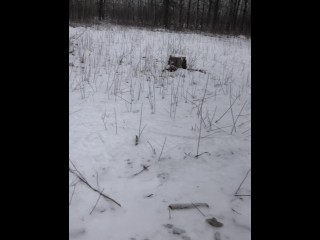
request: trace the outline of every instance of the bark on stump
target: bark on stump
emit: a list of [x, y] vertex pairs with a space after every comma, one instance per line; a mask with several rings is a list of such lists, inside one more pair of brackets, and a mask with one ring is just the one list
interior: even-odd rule
[[186, 57], [178, 57], [172, 56], [170, 55], [168, 62], [168, 66], [167, 70], [171, 71], [175, 71], [179, 68], [187, 69], [187, 64]]

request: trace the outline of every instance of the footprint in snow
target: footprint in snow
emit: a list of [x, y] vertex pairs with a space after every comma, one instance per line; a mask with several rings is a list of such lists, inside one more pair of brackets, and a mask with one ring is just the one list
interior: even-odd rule
[[77, 238], [85, 234], [86, 232], [84, 228], [78, 228], [80, 229], [71, 230], [73, 231], [69, 232], [69, 237], [72, 238]]
[[214, 237], [215, 240], [221, 240], [221, 233], [219, 232], [215, 232]]
[[185, 230], [180, 228], [174, 227], [172, 233], [177, 235], [181, 235], [182, 234], [187, 232]]
[[165, 173], [161, 173], [156, 176], [159, 178], [160, 183], [164, 183], [168, 181], [169, 177], [169, 174], [164, 172]]
[[166, 228], [171, 229], [173, 228], [173, 224], [164, 224], [163, 226]]
[[190, 240], [192, 239], [188, 236], [184, 235], [182, 237], [183, 240]]

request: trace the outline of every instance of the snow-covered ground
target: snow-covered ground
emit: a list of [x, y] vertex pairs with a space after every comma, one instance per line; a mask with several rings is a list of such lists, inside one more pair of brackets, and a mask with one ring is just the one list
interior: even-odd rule
[[[243, 37], [213, 37], [196, 34], [169, 33], [164, 31], [154, 31], [114, 26], [100, 26], [90, 28], [70, 27], [69, 82], [70, 87], [69, 100], [69, 136], [70, 160], [91, 186], [120, 203], [121, 207], [111, 201], [105, 199], [82, 182], [71, 172], [69, 176], [70, 187], [69, 226], [69, 239], [108, 240], [179, 240], [222, 239], [247, 240], [251, 239], [251, 53], [251, 40]], [[179, 69], [175, 72], [164, 71], [170, 55], [186, 56], [189, 69], [195, 69], [199, 71]], [[168, 211], [168, 205], [175, 203], [200, 203], [208, 203], [209, 208], [203, 207]], [[205, 220], [213, 217], [223, 223], [223, 227], [216, 228], [208, 224]], [[173, 235], [173, 228], [182, 229], [183, 233]], [[70, 170], [76, 170], [70, 161]], [[234, 196], [238, 189], [237, 194], [250, 196]], [[171, 229], [164, 224], [173, 224]], [[146, 168], [139, 174], [135, 174]]]

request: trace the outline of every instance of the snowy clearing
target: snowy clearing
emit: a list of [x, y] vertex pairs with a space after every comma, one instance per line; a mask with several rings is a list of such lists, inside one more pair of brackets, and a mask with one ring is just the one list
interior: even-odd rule
[[[222, 239], [247, 240], [251, 239], [251, 58], [251, 40], [241, 37], [212, 37], [195, 34], [172, 33], [114, 26], [96, 27], [89, 28], [69, 27], [69, 87], [69, 141], [69, 158], [87, 182], [94, 188], [118, 202], [122, 207], [102, 197], [81, 181], [71, 171], [69, 177], [69, 239], [108, 240], [177, 240]], [[206, 72], [179, 69], [174, 72], [164, 71], [170, 55], [178, 55], [187, 57], [187, 68], [192, 69], [200, 69]], [[210, 206], [168, 211], [168, 205], [179, 203], [205, 203]], [[213, 227], [205, 220], [214, 217], [224, 225], [221, 227]], [[74, 166], [70, 163], [70, 169], [75, 170]]]

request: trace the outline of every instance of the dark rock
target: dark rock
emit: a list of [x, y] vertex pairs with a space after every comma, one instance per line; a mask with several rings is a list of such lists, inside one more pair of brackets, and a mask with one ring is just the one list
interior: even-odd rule
[[211, 225], [215, 227], [222, 227], [223, 225], [224, 224], [218, 221], [217, 220], [217, 219], [213, 217], [214, 218], [206, 219], [206, 223], [207, 222]]
[[169, 229], [172, 229], [173, 228], [173, 224], [164, 224], [163, 226]]
[[176, 228], [173, 228], [173, 234], [179, 235], [185, 233], [186, 231], [182, 229], [178, 228], [174, 227]]

